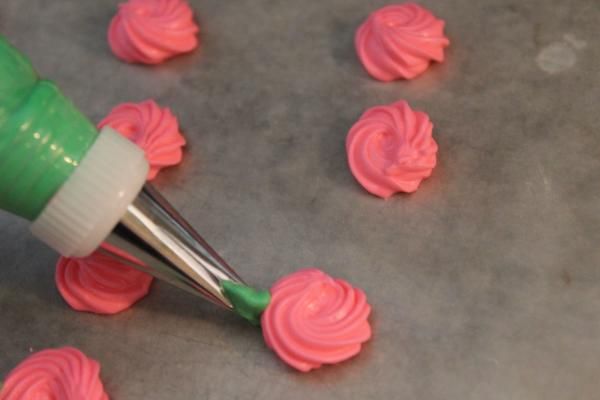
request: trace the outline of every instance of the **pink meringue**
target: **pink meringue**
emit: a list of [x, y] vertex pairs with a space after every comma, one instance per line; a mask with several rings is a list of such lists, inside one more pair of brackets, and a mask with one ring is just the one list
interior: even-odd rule
[[168, 108], [161, 108], [152, 100], [147, 100], [140, 103], [124, 103], [113, 108], [109, 114], [98, 125], [98, 129], [108, 125], [142, 148], [150, 165], [150, 169], [147, 180], [152, 180], [162, 168], [175, 165], [181, 162], [183, 153], [181, 148], [187, 143], [180, 131], [177, 119]]
[[184, 0], [130, 0], [119, 5], [119, 10], [112, 20], [108, 32], [108, 40], [112, 51], [119, 58], [130, 63], [158, 64], [170, 58], [180, 54], [190, 52], [198, 46], [198, 26], [194, 20], [194, 14], [188, 3]]
[[[80, 259], [61, 257], [57, 263], [55, 278], [56, 285], [64, 300], [75, 310], [103, 314], [114, 314], [126, 310], [148, 294], [153, 277], [101, 252], [96, 252], [86, 258]], [[123, 257], [137, 263], [142, 263], [132, 257], [120, 252]]]
[[318, 269], [310, 268], [296, 272], [281, 279], [271, 288], [271, 301], [262, 315], [261, 322], [265, 342], [282, 360], [292, 367], [304, 372], [317, 368], [324, 364], [335, 364], [351, 358], [360, 352], [362, 344], [371, 338], [371, 330], [368, 319], [371, 309], [362, 290], [353, 287], [344, 280], [334, 279]]
[[347, 135], [346, 146], [349, 165], [353, 175], [366, 190], [379, 197], [386, 198], [397, 192], [415, 192], [423, 179], [430, 176], [432, 171], [436, 164], [436, 155], [438, 147], [432, 136], [433, 125], [425, 113], [412, 110], [406, 101], [400, 101], [388, 106], [378, 106], [368, 109], [353, 126]]
[[30, 356], [22, 362], [8, 375], [0, 392], [0, 400], [31, 400], [35, 399], [62, 400], [108, 400], [109, 396], [105, 392], [99, 376], [100, 365], [75, 348], [66, 347], [59, 349], [52, 349], [41, 351]]
[[444, 35], [444, 21], [435, 17], [431, 12], [419, 5], [412, 3], [403, 3], [386, 6], [372, 13], [356, 32], [355, 39], [355, 45], [358, 56], [365, 68], [372, 77], [381, 81], [390, 81], [402, 78], [411, 79], [424, 72], [432, 61], [442, 62], [444, 58], [444, 48], [448, 46], [450, 42]]

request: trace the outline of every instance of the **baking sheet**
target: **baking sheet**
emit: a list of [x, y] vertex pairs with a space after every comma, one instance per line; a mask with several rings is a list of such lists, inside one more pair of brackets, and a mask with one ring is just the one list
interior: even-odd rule
[[[600, 175], [598, 1], [425, 0], [421, 3], [446, 21], [451, 44], [445, 61], [414, 81], [383, 84], [369, 79], [357, 60], [353, 47], [353, 32], [368, 13], [388, 2], [352, 0], [302, 1], [242, 0], [235, 1], [191, 0], [199, 16], [203, 44], [201, 50], [158, 67], [124, 65], [110, 54], [105, 37], [107, 26], [116, 9], [117, 0], [1, 0], [0, 31], [28, 55], [42, 74], [55, 80], [92, 120], [99, 121], [116, 103], [152, 98], [174, 110], [189, 142], [183, 164], [160, 174], [156, 185], [251, 284], [268, 288], [278, 277], [312, 264], [364, 288], [373, 307], [374, 338], [354, 361], [302, 375], [286, 367], [263, 343], [260, 331], [241, 320], [165, 284], [156, 282], [149, 296], [127, 312], [111, 317], [75, 313], [63, 303], [52, 280], [57, 255], [31, 237], [24, 222], [0, 214], [0, 377], [6, 374], [31, 351], [66, 345], [75, 346], [102, 362], [102, 378], [112, 399], [447, 399], [592, 399], [600, 389], [599, 263]], [[416, 193], [383, 201], [369, 195], [355, 183], [346, 165], [344, 139], [348, 130], [365, 108], [401, 99], [430, 114], [440, 149], [437, 169]]]

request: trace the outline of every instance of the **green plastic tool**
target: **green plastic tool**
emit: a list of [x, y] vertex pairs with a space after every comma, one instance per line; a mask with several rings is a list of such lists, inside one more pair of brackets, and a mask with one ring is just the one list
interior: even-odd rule
[[54, 83], [39, 78], [28, 60], [0, 35], [0, 108], [0, 208], [33, 221], [40, 213], [46, 204], [73, 172], [97, 137], [97, 131], [91, 122], [78, 111], [74, 106], [60, 91]]

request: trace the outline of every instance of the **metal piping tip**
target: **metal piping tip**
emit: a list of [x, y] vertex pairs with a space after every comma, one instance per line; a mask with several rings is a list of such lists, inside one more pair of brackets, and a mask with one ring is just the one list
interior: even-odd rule
[[[147, 184], [128, 208], [120, 222], [106, 240], [109, 246], [102, 246], [102, 251], [116, 257], [132, 266], [194, 294], [199, 295], [216, 304], [231, 310], [234, 306], [224, 294], [221, 282], [226, 281], [245, 284], [236, 273], [151, 185]], [[126, 254], [138, 259], [136, 263]]]

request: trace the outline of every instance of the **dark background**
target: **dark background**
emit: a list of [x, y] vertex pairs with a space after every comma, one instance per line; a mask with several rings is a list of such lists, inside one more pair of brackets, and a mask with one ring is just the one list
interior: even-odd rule
[[[600, 251], [600, 198], [599, 27], [600, 3], [596, 0], [489, 0], [421, 1], [445, 22], [451, 42], [445, 61], [411, 82], [379, 83], [369, 78], [354, 55], [353, 34], [362, 19], [388, 1], [340, 0], [319, 1], [215, 0], [191, 1], [201, 24], [202, 50], [157, 67], [128, 66], [109, 52], [105, 32], [116, 9], [117, 0], [1, 0], [0, 31], [29, 56], [42, 75], [54, 79], [95, 123], [117, 103], [152, 98], [175, 111], [189, 143], [182, 166], [161, 173], [156, 185], [251, 284], [267, 288], [280, 276], [314, 264], [365, 289], [372, 305], [374, 337], [356, 360], [303, 375], [290, 370], [265, 347], [259, 330], [203, 301], [157, 281], [148, 297], [126, 312], [109, 318], [74, 312], [62, 301], [52, 280], [57, 255], [32, 238], [25, 223], [3, 213], [0, 217], [0, 377], [33, 351], [72, 344], [102, 363], [102, 378], [112, 399], [463, 399], [593, 399], [600, 390]], [[401, 99], [430, 114], [439, 146], [439, 165], [416, 193], [383, 200], [370, 196], [356, 184], [346, 165], [344, 142], [347, 131], [367, 107]]]

